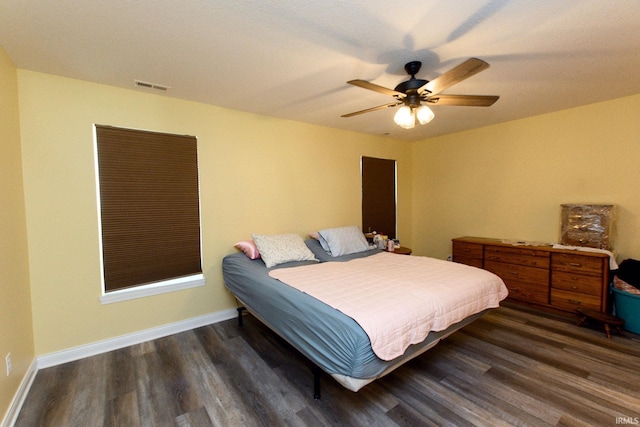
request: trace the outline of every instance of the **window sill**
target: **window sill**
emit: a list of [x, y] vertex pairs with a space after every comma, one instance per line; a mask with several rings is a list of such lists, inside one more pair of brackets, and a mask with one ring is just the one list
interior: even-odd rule
[[140, 298], [177, 291], [202, 286], [204, 286], [206, 282], [203, 274], [198, 274], [192, 276], [184, 277], [126, 289], [110, 292], [105, 294], [100, 297], [101, 304], [107, 304]]

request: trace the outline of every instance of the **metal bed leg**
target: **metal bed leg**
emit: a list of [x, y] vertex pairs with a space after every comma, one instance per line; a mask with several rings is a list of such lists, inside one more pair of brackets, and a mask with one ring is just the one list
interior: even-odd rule
[[243, 326], [243, 317], [242, 319], [243, 313], [246, 309], [245, 307], [237, 307], [238, 317], [238, 326], [241, 327]]
[[318, 367], [314, 365], [311, 369], [313, 374], [313, 389], [314, 387], [313, 394], [313, 398], [318, 401], [321, 397], [320, 377], [321, 377], [322, 370]]
[[[318, 401], [321, 397], [321, 391], [320, 380], [322, 373], [321, 369], [311, 362], [311, 369], [313, 376], [313, 398]], [[243, 313], [247, 309], [243, 306], [241, 306], [236, 308], [238, 315], [238, 326], [243, 328]]]

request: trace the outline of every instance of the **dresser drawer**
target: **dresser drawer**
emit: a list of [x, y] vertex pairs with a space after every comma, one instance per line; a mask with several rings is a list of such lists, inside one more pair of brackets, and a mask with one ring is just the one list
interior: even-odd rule
[[608, 260], [608, 258], [587, 256], [578, 254], [553, 253], [551, 257], [551, 262], [552, 270], [597, 276], [602, 276], [605, 269], [605, 264]]
[[601, 298], [597, 296], [562, 290], [556, 289], [551, 289], [551, 305], [559, 308], [563, 308], [569, 310], [574, 310], [578, 308], [587, 308], [596, 310], [600, 310]]
[[487, 260], [484, 264], [486, 270], [490, 271], [499, 276], [505, 281], [510, 280], [526, 283], [536, 284], [542, 287], [549, 287], [549, 274], [548, 270], [520, 265], [497, 262]]
[[524, 301], [544, 304], [548, 304], [549, 302], [548, 288], [537, 284], [526, 283], [511, 279], [512, 280], [503, 280], [509, 291], [508, 298], [516, 299]]
[[509, 291], [509, 297], [515, 299], [531, 302], [535, 302], [544, 304], [548, 304], [549, 300], [549, 287], [548, 270], [541, 269], [519, 265], [507, 264], [491, 261], [485, 261], [485, 269], [492, 272], [502, 278]]
[[459, 263], [480, 268], [483, 268], [483, 260], [480, 258], [472, 258], [461, 256], [457, 256], [453, 255], [453, 261]]
[[524, 247], [513, 247], [495, 246], [487, 245], [484, 249], [484, 256], [485, 260], [496, 261], [506, 263], [522, 265], [548, 269], [550, 264], [549, 257], [549, 252], [545, 251], [536, 250]]
[[454, 241], [452, 248], [452, 253], [454, 261], [458, 262], [455, 258], [474, 258], [482, 260], [483, 256], [483, 245], [479, 244], [470, 243], [464, 242], [458, 242]]
[[551, 284], [552, 288], [575, 292], [592, 295], [600, 298], [602, 291], [602, 282], [600, 277], [572, 273], [560, 271], [553, 271], [552, 273]]

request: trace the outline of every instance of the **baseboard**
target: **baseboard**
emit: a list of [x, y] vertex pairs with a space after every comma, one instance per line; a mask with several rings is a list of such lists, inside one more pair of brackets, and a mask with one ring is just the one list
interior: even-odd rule
[[237, 309], [228, 309], [221, 311], [185, 320], [117, 337], [48, 354], [37, 357], [37, 369], [42, 369], [81, 359], [87, 357], [107, 352], [185, 331], [237, 317]]
[[34, 359], [25, 374], [21, 383], [10, 404], [5, 417], [0, 425], [3, 427], [10, 427], [14, 426], [27, 395], [35, 378], [37, 371], [37, 361]]

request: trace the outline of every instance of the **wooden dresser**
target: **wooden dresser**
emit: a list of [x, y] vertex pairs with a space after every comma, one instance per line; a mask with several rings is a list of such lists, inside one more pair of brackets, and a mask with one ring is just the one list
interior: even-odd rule
[[555, 249], [551, 246], [534, 246], [505, 243], [498, 239], [464, 237], [452, 239], [453, 253], [453, 261], [485, 269], [494, 273], [502, 278], [509, 290], [509, 300], [537, 307], [572, 312], [581, 307], [607, 312], [607, 302], [609, 279], [609, 258], [608, 254], [571, 250]]

